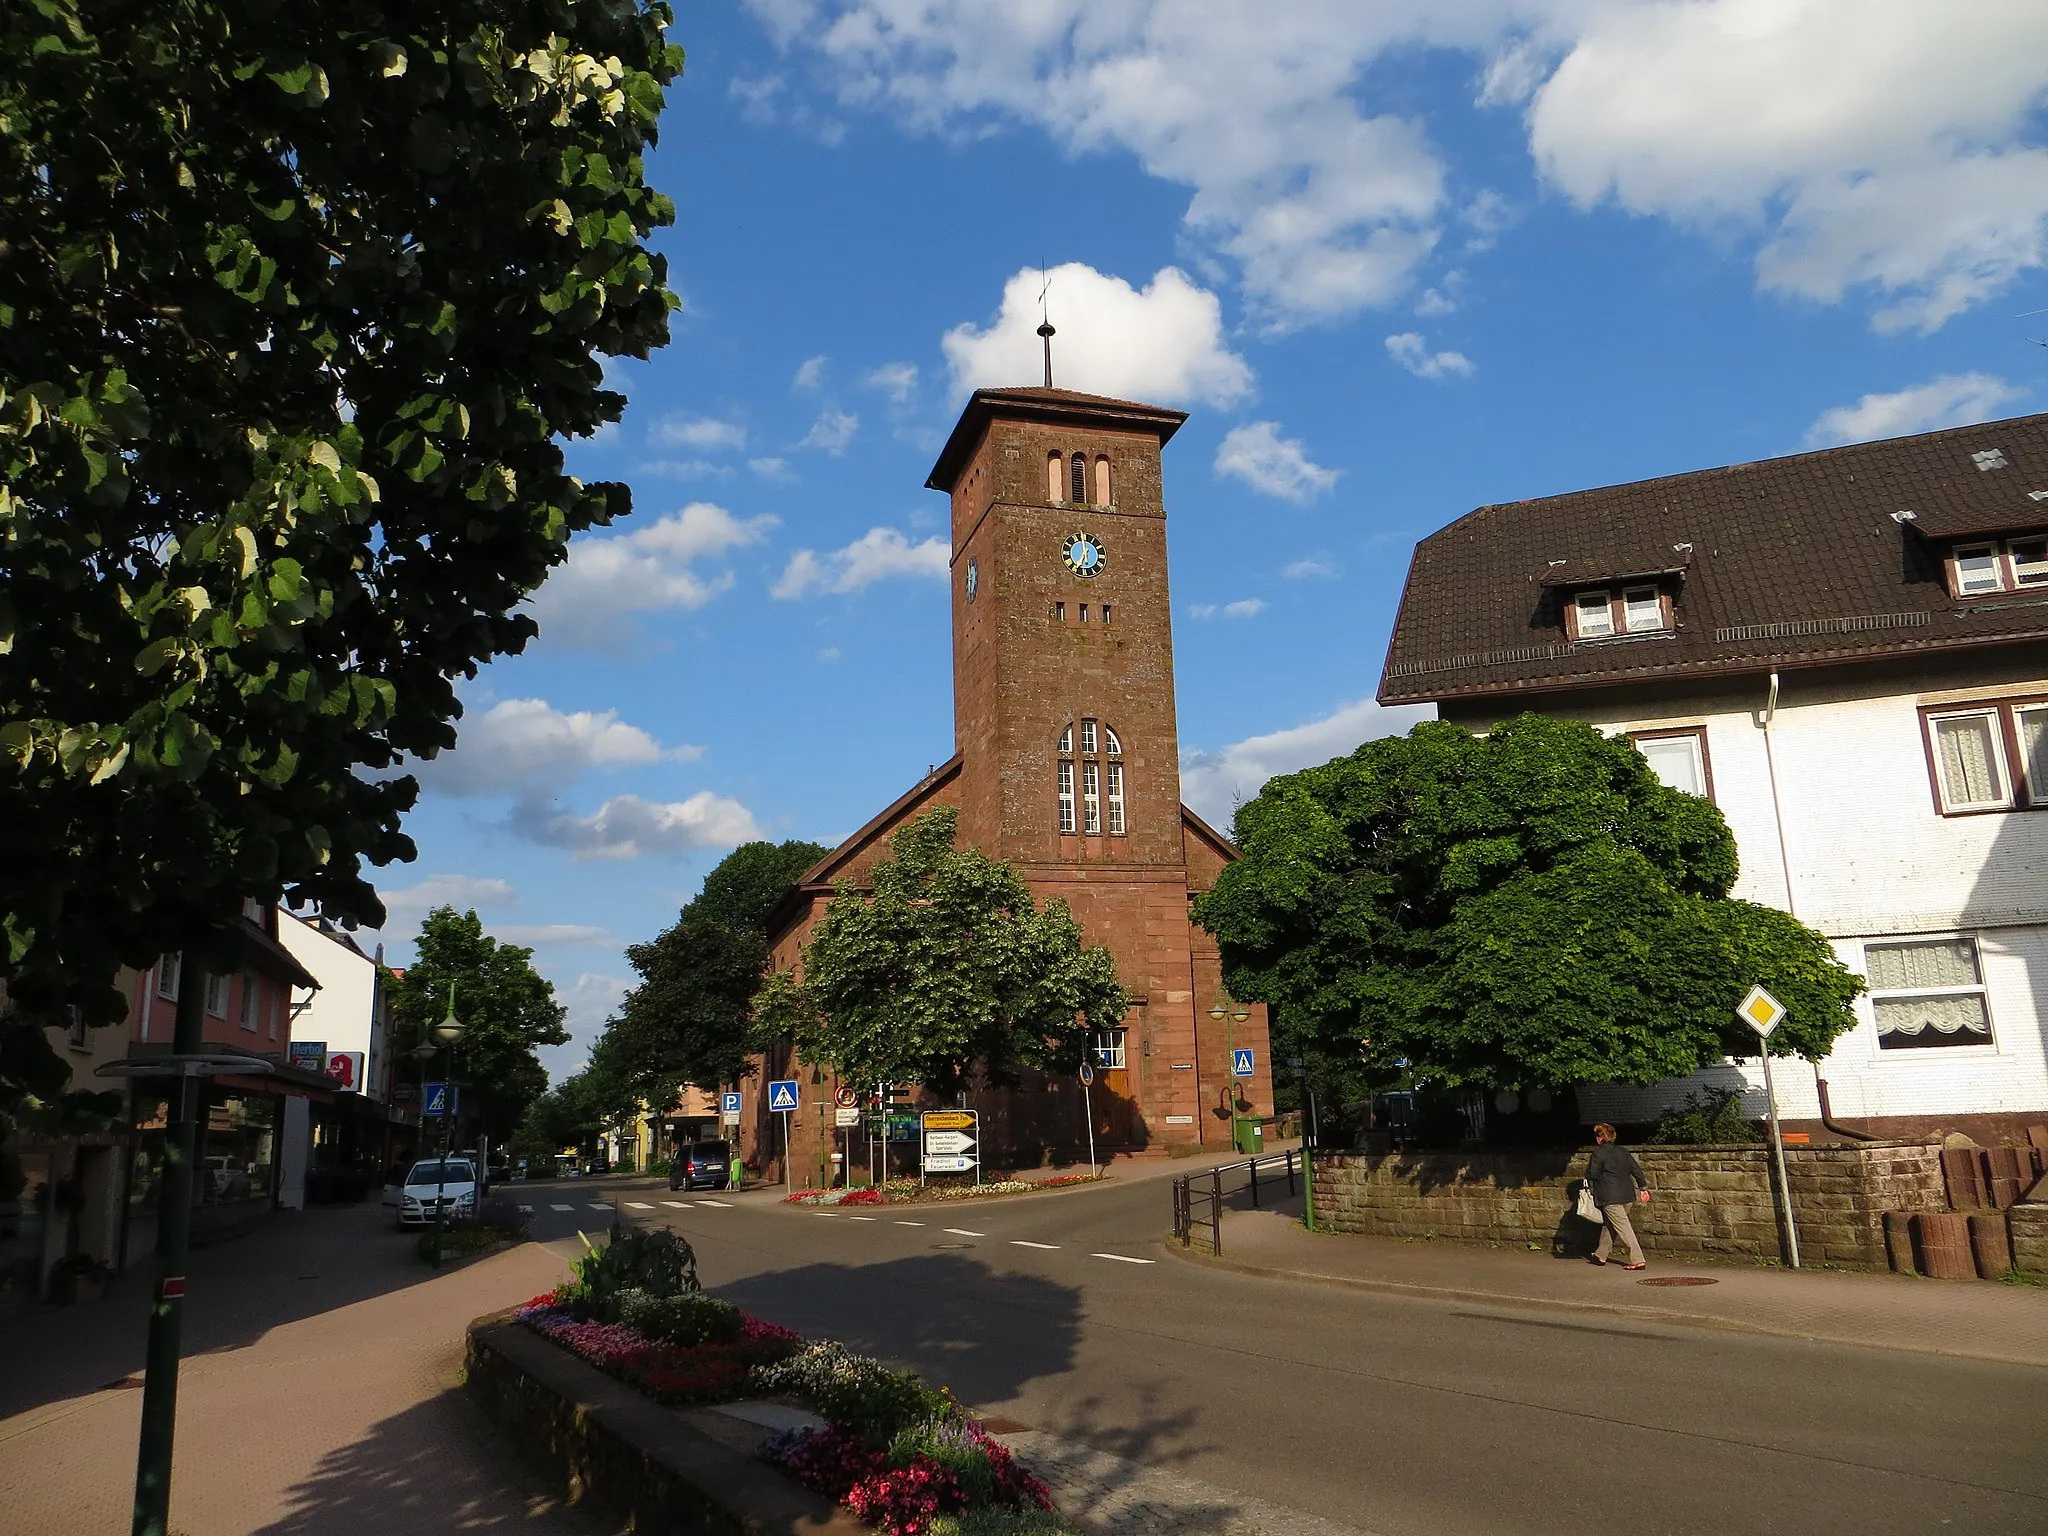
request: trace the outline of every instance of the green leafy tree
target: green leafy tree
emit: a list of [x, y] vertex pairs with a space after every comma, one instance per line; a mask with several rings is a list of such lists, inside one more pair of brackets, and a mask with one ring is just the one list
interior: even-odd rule
[[708, 1087], [737, 1081], [753, 1070], [750, 1060], [753, 998], [769, 963], [768, 919], [801, 874], [829, 852], [815, 843], [758, 841], [735, 848], [707, 876], [700, 894], [683, 907], [676, 922], [649, 943], [630, 946], [625, 955], [643, 980], [625, 998], [599, 1044], [613, 1071], [630, 1081], [650, 1103], [659, 1103], [685, 1082]]
[[673, 296], [646, 239], [674, 210], [644, 179], [642, 158], [683, 55], [664, 38], [668, 7], [639, 0], [293, 0], [27, 0], [0, 8], [0, 612], [0, 976], [23, 1007], [48, 1015], [73, 1002], [94, 1022], [122, 1016], [114, 971], [181, 949], [215, 970], [234, 963], [238, 905], [246, 895], [314, 901], [336, 918], [383, 920], [362, 866], [413, 857], [399, 824], [416, 784], [395, 770], [454, 743], [455, 680], [537, 632], [519, 606], [564, 556], [570, 535], [629, 510], [627, 487], [568, 476], [559, 442], [619, 419], [624, 397], [604, 388], [599, 355], [642, 357], [665, 340]]
[[781, 971], [767, 979], [756, 1000], [758, 1040], [792, 1039], [800, 1056], [860, 1081], [920, 1083], [947, 1094], [980, 1081], [1013, 1085], [1022, 1069], [1070, 1072], [1082, 1062], [1091, 1032], [1117, 1026], [1128, 1006], [1108, 950], [1083, 944], [1082, 930], [1062, 900], [1038, 907], [1016, 869], [971, 849], [955, 848], [956, 812], [942, 808], [900, 827], [891, 840], [891, 857], [876, 865], [870, 893], [841, 884], [803, 951], [801, 975]]
[[1297, 1035], [1385, 1077], [1407, 1068], [1419, 1083], [1531, 1089], [1598, 1080], [1643, 1083], [1686, 1073], [1727, 1054], [1756, 1054], [1757, 1042], [1732, 1012], [1750, 986], [1761, 982], [1789, 1008], [1770, 1048], [1819, 1059], [1853, 1020], [1850, 1004], [1862, 985], [1815, 932], [1778, 910], [1728, 897], [1738, 868], [1734, 841], [1715, 806], [1661, 784], [1632, 744], [1578, 724], [1526, 714], [1483, 737], [1434, 721], [1316, 768], [1272, 780], [1235, 817], [1243, 854], [1196, 903], [1195, 917], [1219, 939], [1228, 985], [1237, 996], [1274, 1003]]
[[555, 1155], [566, 1149], [583, 1150], [593, 1146], [604, 1128], [604, 1118], [584, 1091], [580, 1073], [549, 1088], [528, 1105], [508, 1146], [513, 1158], [526, 1157], [531, 1171], [551, 1174]]
[[552, 984], [531, 967], [532, 950], [501, 943], [486, 934], [475, 910], [459, 913], [446, 905], [427, 914], [416, 942], [416, 959], [391, 983], [390, 1008], [399, 1049], [433, 1039], [432, 1031], [449, 1010], [452, 985], [455, 1011], [465, 1031], [452, 1059], [444, 1047], [429, 1068], [464, 1085], [464, 1126], [480, 1125], [496, 1142], [503, 1142], [519, 1125], [528, 1108], [547, 1089], [547, 1075], [536, 1054], [538, 1047], [566, 1044], [570, 1038]]

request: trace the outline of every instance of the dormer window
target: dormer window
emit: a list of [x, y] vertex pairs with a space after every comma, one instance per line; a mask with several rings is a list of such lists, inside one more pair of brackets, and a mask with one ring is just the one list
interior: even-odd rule
[[1672, 628], [1671, 603], [1660, 588], [1648, 585], [1583, 591], [1574, 595], [1567, 609], [1571, 640], [1593, 640], [1666, 631]]
[[2031, 534], [2007, 539], [1954, 546], [1949, 558], [1951, 591], [1957, 597], [2048, 587], [2048, 534]]

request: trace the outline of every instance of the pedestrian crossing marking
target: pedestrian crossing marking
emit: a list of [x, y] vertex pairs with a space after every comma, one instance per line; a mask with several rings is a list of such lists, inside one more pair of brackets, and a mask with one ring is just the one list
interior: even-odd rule
[[709, 1199], [703, 1199], [696, 1203], [702, 1206], [708, 1206], [718, 1208], [730, 1208], [728, 1203]]
[[570, 1204], [560, 1203], [551, 1204], [550, 1209], [557, 1212], [562, 1212], [573, 1211], [574, 1206]]
[[603, 1202], [590, 1202], [589, 1208], [595, 1210], [608, 1210], [612, 1208], [609, 1203]]
[[660, 1202], [665, 1206], [678, 1209], [689, 1208], [689, 1202], [670, 1200]]
[[650, 1204], [645, 1202], [630, 1201], [625, 1203], [629, 1208], [639, 1210], [649, 1210], [655, 1208]]

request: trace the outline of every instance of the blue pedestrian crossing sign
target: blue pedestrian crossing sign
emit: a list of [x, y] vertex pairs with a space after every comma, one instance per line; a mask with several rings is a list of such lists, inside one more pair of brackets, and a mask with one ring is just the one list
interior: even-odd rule
[[456, 1098], [453, 1086], [445, 1082], [430, 1082], [425, 1085], [423, 1100], [423, 1114], [430, 1117], [447, 1115], [452, 1111]]
[[772, 1112], [795, 1112], [798, 1107], [798, 1086], [796, 1080], [776, 1080], [768, 1083], [769, 1107]]
[[1254, 1053], [1253, 1048], [1237, 1048], [1232, 1050], [1232, 1076], [1240, 1078], [1249, 1078], [1255, 1076]]
[[741, 1113], [742, 1107], [741, 1093], [735, 1091], [726, 1091], [721, 1094], [721, 1113], [728, 1115], [737, 1115]]

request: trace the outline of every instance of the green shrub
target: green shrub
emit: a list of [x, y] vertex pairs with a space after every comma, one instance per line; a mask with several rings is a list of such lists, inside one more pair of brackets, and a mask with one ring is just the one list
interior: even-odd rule
[[659, 1298], [640, 1290], [621, 1290], [616, 1301], [617, 1321], [649, 1338], [688, 1348], [707, 1343], [728, 1343], [739, 1337], [745, 1315], [737, 1306], [697, 1291]]
[[925, 1528], [926, 1536], [1083, 1536], [1082, 1529], [1055, 1512], [996, 1508], [955, 1515], [936, 1515]]
[[665, 1228], [630, 1228], [614, 1222], [605, 1245], [599, 1248], [583, 1237], [586, 1253], [576, 1266], [578, 1281], [591, 1311], [606, 1321], [618, 1321], [617, 1307], [620, 1294], [631, 1289], [659, 1299], [701, 1291], [693, 1249], [686, 1239]]
[[962, 1417], [949, 1392], [927, 1385], [913, 1374], [892, 1372], [876, 1360], [852, 1353], [838, 1343], [820, 1340], [788, 1360], [756, 1371], [756, 1387], [765, 1393], [786, 1392], [796, 1396], [832, 1424], [848, 1428], [884, 1447], [906, 1429], [936, 1421], [952, 1421]]
[[1732, 1090], [1708, 1089], [1700, 1093], [1689, 1094], [1681, 1106], [1666, 1113], [1648, 1138], [1649, 1144], [1670, 1145], [1700, 1145], [1755, 1142], [1762, 1139], [1755, 1123], [1744, 1115], [1741, 1108], [1741, 1094]]
[[[483, 1252], [503, 1243], [520, 1241], [524, 1235], [521, 1229], [496, 1223], [467, 1221], [446, 1225], [439, 1235], [442, 1261], [464, 1258]], [[422, 1233], [417, 1243], [417, 1254], [422, 1261], [432, 1263], [435, 1259], [436, 1232], [430, 1227]]]
[[891, 1438], [887, 1453], [891, 1466], [909, 1466], [915, 1457], [924, 1456], [946, 1468], [957, 1480], [971, 1509], [997, 1503], [997, 1479], [987, 1455], [969, 1434], [964, 1421], [937, 1419], [907, 1427]]

